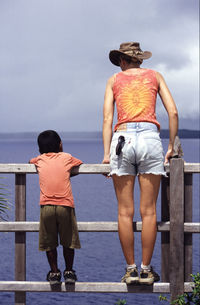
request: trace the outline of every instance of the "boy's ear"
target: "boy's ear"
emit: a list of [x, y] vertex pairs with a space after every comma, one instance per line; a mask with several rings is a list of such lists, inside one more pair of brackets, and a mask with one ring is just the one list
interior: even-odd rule
[[59, 151], [62, 152], [63, 152], [63, 148], [62, 141], [60, 143]]

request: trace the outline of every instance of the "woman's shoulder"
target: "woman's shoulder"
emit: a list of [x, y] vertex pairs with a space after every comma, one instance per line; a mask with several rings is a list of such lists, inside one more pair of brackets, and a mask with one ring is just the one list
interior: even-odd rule
[[157, 75], [158, 72], [156, 70], [147, 68], [144, 68], [143, 71], [145, 72], [146, 70], [146, 73], [151, 73], [149, 74]]
[[143, 69], [147, 71], [146, 72], [152, 75], [157, 79], [158, 83], [164, 79], [161, 73], [156, 70], [152, 69]]
[[154, 71], [155, 73], [156, 78], [159, 85], [162, 81], [164, 81], [164, 78], [160, 72], [156, 71]]
[[113, 87], [114, 83], [115, 83], [116, 79], [118, 73], [113, 74], [110, 78], [109, 78], [107, 82], [107, 86], [109, 86]]
[[147, 68], [142, 68], [143, 70], [149, 73], [155, 74], [156, 76], [161, 77], [162, 77], [162, 74], [156, 70]]

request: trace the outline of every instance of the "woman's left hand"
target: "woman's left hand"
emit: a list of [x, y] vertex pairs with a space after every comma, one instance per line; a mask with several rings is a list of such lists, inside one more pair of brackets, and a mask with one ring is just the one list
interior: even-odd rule
[[167, 165], [165, 164], [169, 163], [170, 158], [172, 158], [174, 150], [173, 152], [173, 149], [168, 149], [167, 154], [166, 152], [164, 164]]

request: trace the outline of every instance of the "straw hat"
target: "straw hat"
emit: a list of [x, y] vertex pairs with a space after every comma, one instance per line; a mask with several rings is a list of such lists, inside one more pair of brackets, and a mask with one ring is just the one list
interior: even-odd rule
[[147, 59], [151, 57], [152, 55], [152, 53], [148, 51], [144, 51], [144, 53], [140, 48], [140, 44], [137, 42], [129, 42], [125, 43], [122, 43], [120, 46], [119, 50], [111, 50], [109, 54], [109, 58], [112, 63], [117, 66], [119, 66], [120, 56], [123, 55], [128, 58], [133, 60], [136, 59], [140, 61], [144, 60], [142, 59]]

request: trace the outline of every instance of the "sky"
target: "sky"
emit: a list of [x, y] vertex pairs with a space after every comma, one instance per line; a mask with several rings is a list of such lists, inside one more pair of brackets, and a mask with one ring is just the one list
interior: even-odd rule
[[[118, 67], [111, 64], [108, 57], [110, 50], [119, 49], [120, 42], [139, 41], [142, 51], [152, 51], [152, 58], [144, 61], [142, 67], [153, 69], [160, 72], [164, 77], [176, 103], [178, 109], [180, 121], [180, 128], [199, 129], [199, 0], [146, 0], [140, 1], [128, 0], [0, 0], [0, 101], [1, 109], [0, 132], [7, 132], [42, 131], [46, 129], [54, 129], [58, 131], [102, 131], [104, 93], [107, 80], [111, 75], [120, 71]], [[157, 103], [157, 116], [162, 128], [168, 128], [168, 120], [166, 112], [159, 97]]]

